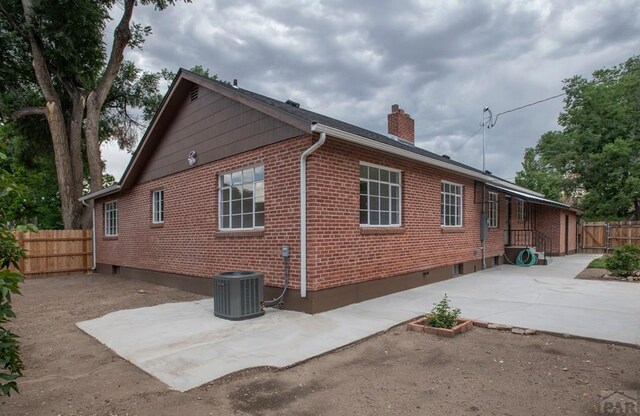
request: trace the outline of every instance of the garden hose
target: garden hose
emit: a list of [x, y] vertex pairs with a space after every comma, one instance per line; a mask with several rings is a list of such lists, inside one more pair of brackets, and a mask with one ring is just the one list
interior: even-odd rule
[[[527, 247], [519, 252], [515, 264], [507, 257], [506, 252], [504, 255], [505, 259], [512, 265], [516, 265], [520, 267], [529, 267], [537, 264], [538, 258], [535, 253], [534, 249]], [[526, 255], [526, 260], [524, 259]]]

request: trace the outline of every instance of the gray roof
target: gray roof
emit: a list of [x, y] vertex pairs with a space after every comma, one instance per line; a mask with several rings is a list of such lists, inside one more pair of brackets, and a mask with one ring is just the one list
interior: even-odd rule
[[[330, 117], [269, 97], [222, 82], [210, 79], [181, 68], [164, 98], [148, 129], [135, 152], [127, 168], [119, 185], [106, 189], [84, 196], [81, 200], [87, 200], [117, 192], [132, 186], [136, 175], [130, 175], [133, 166], [139, 166], [142, 161], [137, 161], [137, 157], [143, 148], [148, 152], [152, 151], [149, 147], [149, 137], [153, 132], [156, 120], [163, 118], [162, 114], [175, 100], [170, 99], [171, 94], [178, 88], [184, 85], [183, 80], [199, 84], [217, 91], [234, 99], [240, 100], [249, 105], [258, 107], [264, 110], [271, 109], [270, 113], [274, 112], [305, 130], [310, 128], [315, 123], [348, 133], [424, 157], [455, 168], [462, 168], [470, 173], [483, 175], [490, 182], [492, 178], [507, 186], [524, 190], [524, 188], [489, 173], [418, 147], [403, 140], [400, 140]], [[537, 202], [544, 201], [549, 204], [569, 208], [564, 204], [543, 198], [541, 194], [532, 191], [515, 193], [507, 188], [503, 188], [504, 192]]]

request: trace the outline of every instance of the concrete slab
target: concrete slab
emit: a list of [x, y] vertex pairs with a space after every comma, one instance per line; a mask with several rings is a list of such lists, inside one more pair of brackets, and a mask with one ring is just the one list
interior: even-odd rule
[[256, 366], [288, 366], [343, 346], [379, 332], [426, 312], [447, 293], [454, 307], [461, 308], [464, 316], [468, 318], [612, 341], [640, 344], [640, 285], [621, 282], [604, 282], [573, 279], [596, 255], [576, 255], [555, 259], [551, 265], [526, 268], [506, 265], [314, 315], [271, 309], [262, 317], [245, 321], [228, 321], [214, 317], [212, 299], [170, 304], [115, 312], [93, 320], [77, 323], [79, 328], [91, 335], [123, 357], [176, 390], [185, 391], [233, 372]]

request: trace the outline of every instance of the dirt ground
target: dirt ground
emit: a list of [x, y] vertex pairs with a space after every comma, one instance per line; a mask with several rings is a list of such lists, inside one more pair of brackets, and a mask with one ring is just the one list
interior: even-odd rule
[[25, 374], [19, 383], [21, 394], [0, 399], [0, 415], [97, 415], [120, 416], [147, 415], [412, 415], [573, 415], [598, 414], [599, 393], [605, 389], [640, 390], [640, 349], [544, 335], [525, 336], [478, 328], [451, 340], [395, 328], [357, 344], [287, 369], [252, 369], [229, 376], [185, 393], [168, 390], [163, 384], [121, 358], [76, 327], [75, 322], [97, 317], [112, 311], [171, 302], [196, 300], [199, 296], [168, 288], [101, 275], [71, 276], [29, 280], [23, 286], [24, 296], [15, 298], [15, 306], [18, 316], [11, 328], [21, 335]]
[[[591, 280], [614, 281], [618, 281], [624, 283], [640, 283], [640, 279], [636, 276], [632, 282], [630, 282], [624, 278], [619, 278], [614, 276], [610, 276], [608, 270], [601, 268], [586, 268], [574, 278], [579, 279]], [[603, 278], [606, 274], [607, 278]]]

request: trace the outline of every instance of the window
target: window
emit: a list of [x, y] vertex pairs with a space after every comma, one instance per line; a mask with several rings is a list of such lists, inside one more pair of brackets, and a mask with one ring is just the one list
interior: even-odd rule
[[498, 206], [499, 208], [498, 199], [498, 193], [489, 192], [489, 199], [488, 226], [494, 228], [498, 227]]
[[518, 199], [517, 204], [517, 220], [522, 221], [526, 220], [527, 219], [527, 215], [525, 201], [523, 200]]
[[360, 166], [360, 224], [370, 226], [400, 226], [401, 210], [400, 201], [401, 197], [400, 176], [400, 171], [382, 167], [361, 163]]
[[117, 236], [117, 201], [112, 201], [104, 204], [104, 222], [105, 220], [104, 228], [104, 232], [105, 236]]
[[250, 229], [264, 227], [264, 166], [260, 165], [220, 175], [219, 218], [220, 229], [224, 230], [235, 229]]
[[462, 185], [446, 182], [441, 182], [441, 225], [447, 227], [462, 227], [462, 202], [463, 204], [462, 196], [463, 189]]
[[160, 224], [164, 223], [164, 190], [154, 190], [152, 196], [152, 222], [155, 224]]
[[463, 267], [463, 263], [453, 264], [453, 276], [458, 276], [462, 275]]

